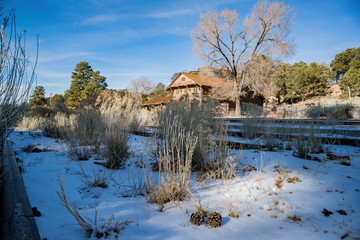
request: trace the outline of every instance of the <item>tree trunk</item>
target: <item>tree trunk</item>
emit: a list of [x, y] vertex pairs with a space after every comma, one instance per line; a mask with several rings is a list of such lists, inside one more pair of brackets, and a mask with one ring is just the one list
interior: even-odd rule
[[234, 82], [234, 86], [235, 102], [236, 103], [235, 110], [235, 114], [233, 114], [237, 117], [240, 117], [241, 115], [241, 101], [240, 96], [242, 95], [240, 95], [242, 87], [242, 84], [239, 84], [239, 87], [237, 83], [237, 79], [235, 76], [233, 80]]
[[240, 117], [241, 115], [241, 105], [240, 96], [237, 95], [236, 98], [236, 102], [235, 115], [236, 117]]

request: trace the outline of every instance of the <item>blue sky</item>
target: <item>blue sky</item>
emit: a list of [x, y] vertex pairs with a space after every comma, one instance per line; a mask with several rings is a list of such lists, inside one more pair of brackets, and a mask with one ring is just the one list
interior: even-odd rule
[[[239, 13], [241, 21], [248, 15], [256, 0], [184, 0], [180, 1], [164, 0], [147, 1], [143, 0], [4, 0], [1, 4], [7, 9], [12, 8], [16, 9], [17, 30], [27, 29], [27, 48], [29, 56], [34, 57], [35, 37], [38, 33], [40, 37], [39, 56], [37, 70], [37, 85], [44, 86], [47, 94], [63, 93], [71, 84], [71, 74], [77, 63], [87, 60], [94, 70], [99, 70], [103, 76], [107, 77], [108, 87], [112, 89], [122, 89], [128, 86], [131, 80], [143, 76], [147, 77], [156, 83], [161, 82], [167, 84], [174, 72], [193, 70], [204, 65], [201, 60], [197, 59], [192, 50], [193, 45], [190, 36], [191, 30], [197, 25], [201, 13], [211, 10], [236, 9]], [[325, 63], [329, 64], [336, 54], [352, 47], [360, 47], [360, 0], [283, 0], [284, 3], [291, 5], [296, 15], [291, 34], [296, 43], [295, 54], [283, 61], [291, 63], [300, 61]]]

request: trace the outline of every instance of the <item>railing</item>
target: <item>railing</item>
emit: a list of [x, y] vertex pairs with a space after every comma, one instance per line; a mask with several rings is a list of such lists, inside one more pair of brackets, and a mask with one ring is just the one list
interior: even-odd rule
[[5, 240], [11, 239], [16, 240], [40, 240], [40, 236], [34, 218], [33, 219], [34, 214], [27, 195], [21, 175], [20, 175], [14, 152], [11, 144], [9, 140], [5, 140], [2, 146], [2, 154], [1, 159], [3, 162], [3, 168], [5, 173], [4, 184], [1, 194], [1, 237]]

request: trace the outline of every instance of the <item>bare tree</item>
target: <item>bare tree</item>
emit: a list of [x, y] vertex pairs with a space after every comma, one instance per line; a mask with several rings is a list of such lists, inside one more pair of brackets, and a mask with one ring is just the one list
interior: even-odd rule
[[234, 10], [223, 10], [221, 13], [217, 12], [208, 12], [200, 16], [200, 21], [198, 25], [192, 32], [192, 39], [194, 43], [194, 50], [196, 54], [202, 58], [210, 65], [220, 68], [226, 67], [229, 71], [230, 78], [233, 82], [232, 99], [236, 101], [236, 108], [235, 113], [238, 117], [241, 114], [240, 99], [244, 85], [249, 78], [248, 72], [253, 58], [259, 54], [265, 55], [271, 58], [279, 58], [289, 54], [293, 51], [293, 46], [288, 36], [294, 16], [289, 6], [282, 3], [276, 2], [271, 3], [266, 0], [259, 0], [253, 8], [250, 15], [245, 19], [243, 25], [240, 26], [238, 13]]
[[140, 77], [131, 81], [129, 88], [132, 91], [138, 94], [149, 94], [153, 91], [155, 87], [153, 82], [146, 77], [145, 76], [141, 76], [143, 77]]
[[25, 31], [20, 33], [16, 30], [14, 10], [10, 10], [9, 14], [4, 14], [1, 7], [0, 12], [1, 29], [0, 27], [0, 111], [0, 138], [5, 139], [8, 127], [12, 126], [19, 117], [26, 109], [26, 103], [28, 100], [32, 85], [35, 78], [35, 70], [37, 59], [37, 55], [36, 57], [35, 64], [28, 69], [30, 62], [25, 50]]
[[249, 85], [251, 85], [251, 89], [256, 93], [254, 94], [260, 94], [264, 96], [267, 101], [271, 96], [276, 95], [280, 90], [282, 86], [282, 82], [277, 80], [273, 76], [277, 62], [273, 62], [270, 58], [263, 55], [257, 55], [253, 57], [252, 62], [249, 62], [248, 67], [247, 73]]

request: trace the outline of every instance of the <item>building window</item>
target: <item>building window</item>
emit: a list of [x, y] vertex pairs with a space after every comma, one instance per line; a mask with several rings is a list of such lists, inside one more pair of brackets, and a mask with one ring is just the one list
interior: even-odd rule
[[196, 85], [193, 89], [193, 92], [196, 93], [197, 93], [197, 87]]
[[187, 92], [188, 94], [188, 89], [186, 87], [184, 90], [185, 95]]
[[182, 77], [182, 81], [185, 81], [185, 77]]
[[176, 94], [179, 94], [179, 89], [176, 89]]

